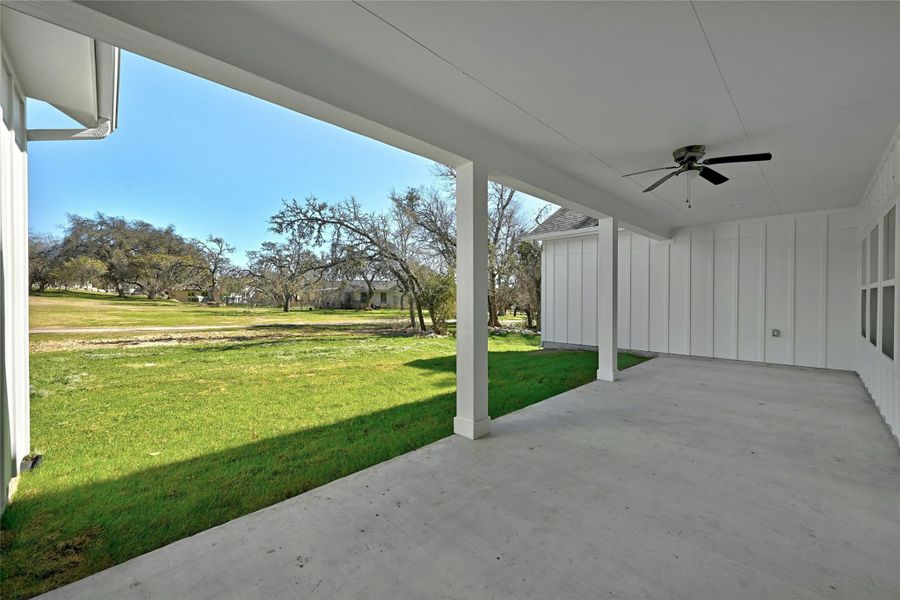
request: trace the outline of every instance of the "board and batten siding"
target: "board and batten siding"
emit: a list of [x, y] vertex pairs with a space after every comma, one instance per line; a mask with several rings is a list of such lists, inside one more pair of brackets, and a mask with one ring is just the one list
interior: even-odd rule
[[18, 475], [20, 462], [30, 452], [29, 381], [28, 358], [28, 249], [27, 241], [28, 221], [27, 187], [28, 172], [25, 98], [7, 51], [4, 46], [0, 50], [0, 262], [0, 324], [0, 394], [2, 461], [0, 468], [2, 472], [3, 490], [0, 496], [0, 510], [5, 507], [10, 493]]
[[[860, 207], [856, 241], [857, 278], [853, 286], [856, 296], [854, 304], [854, 343], [856, 364], [855, 368], [893, 435], [900, 441], [900, 370], [896, 349], [900, 340], [900, 303], [897, 298], [900, 279], [900, 230], [897, 225], [900, 220], [900, 126], [894, 134], [868, 187]], [[863, 289], [868, 294], [876, 296], [877, 313], [874, 322], [861, 304]], [[885, 311], [884, 301], [888, 294], [893, 300], [893, 324]], [[893, 358], [886, 355], [885, 338], [892, 335]], [[886, 227], [886, 218], [893, 211], [894, 227], [891, 233]], [[872, 322], [875, 326], [873, 343], [869, 337]], [[863, 262], [862, 249], [866, 249], [867, 260]], [[877, 232], [877, 239], [872, 238], [872, 232]], [[872, 275], [873, 261], [876, 274]], [[890, 265], [890, 254], [894, 261]]]
[[[854, 340], [856, 336], [858, 211], [854, 208], [748, 220], [679, 229], [671, 240], [658, 241], [623, 230], [619, 234], [618, 347], [625, 349], [851, 370], [855, 368]], [[597, 233], [544, 241], [542, 340], [548, 347], [596, 346]]]

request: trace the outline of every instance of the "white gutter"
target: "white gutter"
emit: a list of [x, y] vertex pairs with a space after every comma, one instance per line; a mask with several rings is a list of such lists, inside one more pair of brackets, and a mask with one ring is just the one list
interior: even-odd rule
[[100, 119], [98, 127], [86, 129], [29, 129], [27, 132], [27, 138], [29, 142], [34, 141], [55, 141], [78, 140], [93, 140], [106, 138], [112, 131], [111, 122], [107, 119]]
[[27, 141], [33, 141], [97, 140], [107, 138], [117, 127], [119, 80], [120, 49], [102, 42], [94, 41], [94, 52], [96, 80], [97, 108], [98, 119], [96, 127], [84, 129], [28, 129], [27, 134]]

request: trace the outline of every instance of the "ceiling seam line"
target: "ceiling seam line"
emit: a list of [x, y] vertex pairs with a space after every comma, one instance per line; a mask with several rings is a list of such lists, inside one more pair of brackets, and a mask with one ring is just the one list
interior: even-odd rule
[[[721, 80], [731, 103], [746, 139], [751, 144], [751, 150], [755, 148], [746, 126], [734, 99], [732, 92], [724, 76], [721, 66], [715, 53], [699, 15], [694, 0], [690, 0], [690, 5], [702, 35], [707, 46]], [[783, 214], [766, 175], [762, 166], [763, 165], [759, 165], [760, 171], [768, 187], [770, 195], [779, 213]]]
[[513, 106], [532, 119], [545, 127], [569, 143], [578, 148], [611, 170], [621, 175], [621, 172], [595, 154], [554, 127], [528, 111], [514, 101], [495, 90], [449, 60], [367, 7], [363, 5], [357, 0], [352, 0], [356, 5], [387, 25], [463, 75], [499, 98]]

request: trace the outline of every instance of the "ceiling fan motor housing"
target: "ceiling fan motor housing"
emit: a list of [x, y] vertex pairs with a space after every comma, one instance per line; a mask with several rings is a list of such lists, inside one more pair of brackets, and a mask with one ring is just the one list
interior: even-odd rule
[[691, 145], [676, 149], [673, 153], [673, 156], [676, 163], [680, 165], [695, 163], [702, 159], [706, 152], [705, 145]]

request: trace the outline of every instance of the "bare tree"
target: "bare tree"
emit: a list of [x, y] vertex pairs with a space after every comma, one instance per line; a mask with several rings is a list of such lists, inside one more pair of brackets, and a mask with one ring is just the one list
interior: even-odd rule
[[[516, 261], [516, 248], [528, 229], [515, 189], [493, 182], [488, 183], [488, 209], [489, 217], [488, 242], [489, 246], [488, 263], [489, 292], [488, 303], [489, 310], [488, 325], [499, 328], [499, 315], [511, 305], [513, 294], [512, 288]], [[420, 215], [417, 220], [422, 229], [430, 232], [431, 228], [429, 224], [440, 219], [440, 215], [449, 212], [453, 214], [455, 210], [449, 200], [444, 200], [443, 206], [430, 202], [420, 202], [417, 208]], [[434, 174], [449, 188], [455, 186], [456, 172], [452, 168], [438, 164], [433, 167]], [[445, 243], [442, 241], [434, 241], [435, 246], [440, 247]], [[455, 256], [455, 230], [454, 228], [453, 251]]]
[[391, 197], [393, 205], [415, 223], [414, 240], [435, 268], [443, 270], [456, 269], [456, 226], [455, 203], [449, 200], [435, 187], [429, 188], [408, 188], [403, 195], [392, 192]]
[[349, 245], [340, 247], [332, 247], [332, 254], [336, 263], [335, 271], [339, 277], [352, 280], [358, 278], [363, 280], [367, 287], [366, 300], [366, 308], [372, 308], [374, 297], [374, 284], [380, 277], [384, 277], [387, 271], [381, 261], [376, 249], [369, 246], [357, 245]]
[[[421, 287], [416, 276], [417, 260], [412, 238], [415, 230], [415, 224], [406, 213], [395, 206], [389, 211], [382, 213], [372, 213], [363, 210], [355, 197], [332, 205], [312, 197], [308, 197], [303, 203], [294, 200], [284, 203], [284, 208], [270, 219], [271, 229], [278, 233], [289, 234], [299, 243], [316, 247], [329, 243], [335, 247], [364, 248], [373, 255], [394, 278], [402, 289], [409, 294], [416, 307], [419, 328], [425, 330], [424, 316], [418, 297]], [[413, 318], [411, 326], [416, 329], [416, 323]]]
[[541, 247], [539, 242], [526, 240], [519, 243], [517, 250], [515, 300], [517, 306], [522, 308], [526, 316], [526, 328], [531, 329], [540, 328], [541, 298]]
[[221, 279], [232, 267], [229, 255], [235, 251], [235, 247], [230, 245], [221, 237], [210, 235], [205, 241], [193, 240], [194, 244], [198, 249], [203, 260], [203, 269], [207, 275], [210, 299], [215, 302], [219, 301]]
[[258, 290], [279, 303], [285, 313], [290, 311], [293, 300], [318, 283], [332, 263], [322, 258], [291, 239], [288, 243], [264, 242], [259, 250], [247, 252], [249, 266], [246, 271], [252, 276], [254, 285]]

